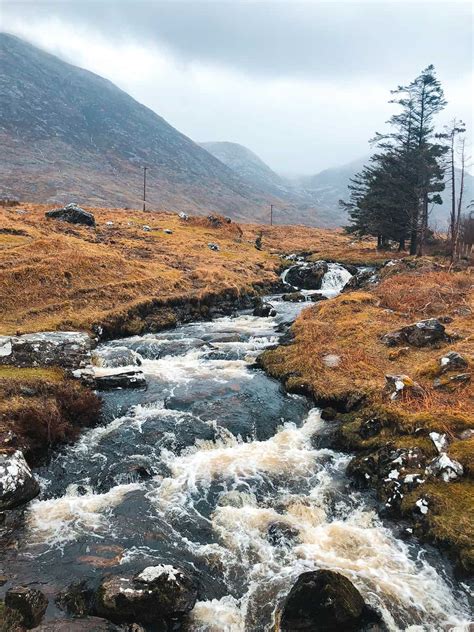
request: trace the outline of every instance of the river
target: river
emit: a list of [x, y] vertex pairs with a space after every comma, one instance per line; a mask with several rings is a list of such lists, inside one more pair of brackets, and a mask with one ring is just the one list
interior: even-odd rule
[[[377, 516], [372, 498], [352, 489], [344, 473], [351, 456], [321, 447], [326, 423], [305, 397], [285, 393], [280, 384], [267, 376], [254, 362], [263, 349], [276, 344], [285, 326], [306, 304], [285, 303], [277, 296], [269, 297], [278, 314], [267, 319], [246, 314], [181, 326], [174, 330], [105, 343], [101, 349], [125, 347], [139, 354], [148, 385], [146, 390], [122, 390], [104, 393], [105, 423], [84, 433], [75, 445], [61, 449], [48, 466], [36, 469], [43, 490], [23, 514], [10, 545], [0, 559], [16, 577], [16, 581], [40, 587], [51, 598], [46, 618], [67, 616], [54, 603], [54, 594], [75, 580], [98, 581], [107, 572], [123, 573], [162, 562], [183, 566], [199, 579], [200, 595], [187, 629], [197, 632], [266, 632], [273, 629], [276, 610], [300, 573], [315, 568], [329, 568], [343, 573], [356, 585], [368, 603], [381, 612], [388, 630], [468, 630], [468, 608], [462, 587], [456, 585], [436, 553], [400, 539]], [[320, 291], [333, 297], [350, 276], [344, 269], [332, 263]]]

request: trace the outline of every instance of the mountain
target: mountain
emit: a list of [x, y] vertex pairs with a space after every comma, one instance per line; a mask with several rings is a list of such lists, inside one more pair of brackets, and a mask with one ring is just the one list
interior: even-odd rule
[[[347, 224], [347, 213], [337, 205], [340, 199], [348, 200], [349, 196], [348, 184], [351, 178], [366, 165], [370, 157], [366, 156], [346, 164], [325, 170], [315, 175], [309, 176], [300, 176], [294, 180], [294, 185], [299, 188], [301, 194], [305, 196], [317, 208], [322, 216], [325, 211], [331, 212], [335, 224], [342, 226]], [[433, 228], [442, 230], [446, 229], [449, 220], [450, 206], [450, 187], [447, 183], [446, 190], [440, 194], [443, 200], [443, 205], [433, 205], [430, 216], [430, 223]], [[465, 172], [464, 209], [473, 198], [474, 194], [474, 176]], [[460, 174], [457, 169], [457, 181]]]
[[274, 199], [250, 182], [239, 177], [233, 170], [170, 125], [162, 118], [104, 78], [65, 62], [12, 35], [0, 33], [0, 144], [3, 150], [0, 165], [1, 194], [9, 193], [25, 199], [54, 204], [73, 201], [84, 204], [109, 207], [118, 206], [141, 207], [143, 194], [143, 166], [147, 166], [147, 198], [150, 208], [204, 213], [219, 212], [241, 220], [258, 220], [268, 216], [268, 206]]
[[288, 192], [288, 183], [274, 171], [254, 153], [246, 147], [237, 143], [227, 142], [207, 142], [201, 143], [201, 146], [240, 176], [260, 189], [264, 191], [268, 191], [275, 195], [286, 195]]

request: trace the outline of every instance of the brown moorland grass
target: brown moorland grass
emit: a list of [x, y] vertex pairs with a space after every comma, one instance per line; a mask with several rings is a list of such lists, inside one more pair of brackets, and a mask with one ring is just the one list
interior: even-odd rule
[[[316, 305], [302, 312], [293, 327], [294, 339], [292, 343], [264, 353], [262, 359], [264, 366], [275, 376], [283, 379], [289, 388], [309, 392], [325, 404], [336, 403], [356, 391], [367, 397], [361, 410], [343, 416], [338, 436], [341, 444], [350, 450], [370, 454], [387, 445], [400, 448], [420, 448], [429, 459], [437, 455], [428, 434], [432, 431], [446, 433], [450, 440], [449, 455], [464, 466], [464, 477], [454, 484], [433, 480], [420, 486], [404, 499], [402, 511], [417, 520], [416, 501], [424, 494], [428, 494], [431, 504], [427, 519], [418, 532], [453, 551], [464, 572], [472, 572], [474, 565], [472, 538], [474, 534], [474, 498], [473, 494], [474, 456], [474, 440], [460, 438], [463, 432], [474, 427], [474, 381], [457, 385], [451, 390], [436, 390], [432, 381], [441, 374], [440, 359], [447, 351], [458, 351], [468, 360], [468, 367], [461, 372], [472, 374], [474, 365], [474, 303], [470, 271], [456, 272], [427, 268], [426, 262], [420, 262], [420, 267], [390, 275], [369, 291], [355, 291]], [[388, 348], [379, 340], [383, 334], [422, 318], [441, 315], [450, 317], [453, 321], [446, 325], [452, 341], [429, 347]], [[384, 393], [385, 374], [408, 374], [422, 386], [422, 396], [407, 396], [397, 401], [390, 401]], [[369, 437], [361, 432], [362, 424], [375, 417], [383, 424], [379, 432]], [[336, 355], [341, 359], [336, 367], [325, 361], [327, 355]]]
[[[229, 289], [238, 293], [250, 291], [255, 285], [274, 282], [282, 260], [276, 255], [293, 251], [322, 252], [325, 257], [335, 259], [348, 249], [352, 241], [340, 231], [293, 226], [262, 227], [257, 225], [222, 224], [216, 228], [205, 217], [191, 217], [188, 222], [181, 220], [177, 214], [161, 212], [144, 212], [136, 210], [87, 208], [96, 216], [97, 228], [93, 229], [44, 218], [49, 206], [23, 203], [20, 207], [0, 208], [0, 335], [56, 329], [91, 329], [94, 324], [153, 299], [164, 302], [178, 298], [201, 297]], [[368, 253], [381, 259], [369, 241], [350, 247], [354, 260], [367, 258]], [[255, 248], [255, 239], [262, 229], [264, 233], [262, 252]], [[210, 251], [209, 242], [218, 243], [219, 252]], [[151, 231], [144, 231], [143, 225], [149, 226]]]

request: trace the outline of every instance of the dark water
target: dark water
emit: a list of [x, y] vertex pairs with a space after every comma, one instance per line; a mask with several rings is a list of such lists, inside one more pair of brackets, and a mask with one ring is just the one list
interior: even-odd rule
[[[467, 630], [468, 611], [463, 591], [456, 591], [441, 569], [430, 564], [423, 550], [399, 540], [380, 522], [367, 498], [351, 491], [344, 474], [349, 457], [327, 449], [316, 449], [311, 437], [324, 431], [325, 425], [305, 398], [284, 393], [280, 385], [255, 367], [255, 358], [264, 348], [277, 343], [279, 324], [291, 320], [303, 306], [284, 303], [274, 296], [277, 318], [259, 318], [244, 314], [211, 322], [184, 326], [174, 331], [110, 342], [107, 347], [127, 347], [140, 355], [149, 388], [142, 391], [117, 391], [105, 394], [106, 424], [86, 432], [76, 444], [59, 452], [50, 465], [37, 471], [43, 485], [42, 495], [28, 506], [0, 560], [15, 577], [15, 583], [36, 584], [51, 596], [47, 617], [67, 616], [54, 606], [54, 595], [70, 583], [84, 579], [96, 583], [107, 572], [123, 573], [163, 562], [185, 567], [199, 580], [200, 592], [188, 629], [210, 632], [263, 632], [272, 628], [276, 608], [300, 572], [321, 567], [341, 571], [355, 583], [367, 600], [380, 611], [389, 630]], [[347, 273], [332, 265], [324, 290], [333, 295], [347, 278]], [[299, 534], [290, 542], [277, 540], [272, 536], [284, 523]]]

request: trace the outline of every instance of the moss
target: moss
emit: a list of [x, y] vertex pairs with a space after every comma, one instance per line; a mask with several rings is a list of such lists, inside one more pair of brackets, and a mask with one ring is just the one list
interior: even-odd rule
[[21, 381], [22, 383], [36, 381], [56, 383], [60, 382], [64, 377], [64, 372], [58, 368], [48, 368], [44, 367], [30, 368], [22, 368], [9, 365], [0, 366], [0, 380], [8, 380]]
[[451, 458], [456, 460], [462, 464], [466, 475], [474, 478], [474, 437], [467, 439], [454, 441], [449, 447], [448, 453]]
[[428, 512], [420, 522], [419, 527], [427, 538], [433, 542], [449, 549], [456, 557], [464, 573], [470, 573], [474, 572], [473, 560], [474, 524], [474, 482], [466, 480], [455, 482], [445, 483], [440, 481], [426, 483], [404, 497], [402, 504], [402, 513], [407, 514], [413, 514], [416, 510], [416, 501], [423, 496], [428, 502]]

